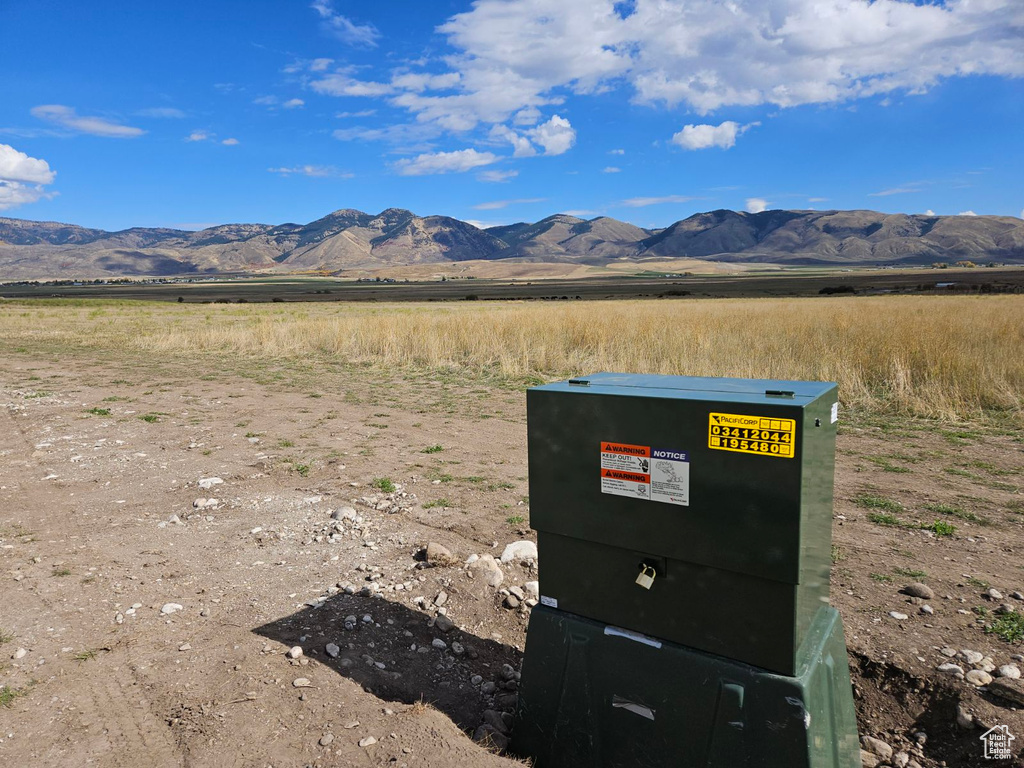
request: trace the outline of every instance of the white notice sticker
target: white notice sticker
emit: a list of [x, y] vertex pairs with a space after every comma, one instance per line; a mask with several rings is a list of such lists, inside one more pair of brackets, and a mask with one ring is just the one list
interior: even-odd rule
[[601, 493], [688, 506], [689, 496], [689, 453], [680, 450], [602, 441], [601, 446]]
[[836, 423], [838, 419], [838, 414], [839, 404], [838, 402], [834, 402], [831, 407], [831, 419], [830, 423]]

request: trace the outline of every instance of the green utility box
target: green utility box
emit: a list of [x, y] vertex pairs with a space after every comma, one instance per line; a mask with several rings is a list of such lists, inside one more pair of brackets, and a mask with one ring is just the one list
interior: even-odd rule
[[828, 602], [837, 393], [835, 384], [604, 373], [531, 389], [527, 392], [531, 525], [538, 533], [541, 605], [534, 611], [528, 634], [514, 746], [542, 766], [761, 766], [834, 768], [859, 765], [859, 751], [841, 621]]

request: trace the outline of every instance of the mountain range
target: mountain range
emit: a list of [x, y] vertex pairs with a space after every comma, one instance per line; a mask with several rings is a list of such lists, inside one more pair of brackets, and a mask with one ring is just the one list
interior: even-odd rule
[[753, 213], [718, 210], [696, 214], [662, 229], [647, 229], [604, 216], [587, 220], [559, 213], [531, 224], [525, 222], [481, 229], [467, 222], [444, 216], [419, 216], [407, 210], [391, 208], [375, 215], [344, 208], [308, 224], [227, 224], [196, 231], [161, 228], [134, 228], [111, 232], [68, 224], [0, 218], [0, 279], [85, 278], [142, 275], [176, 275], [245, 272], [291, 273], [316, 271], [336, 274], [353, 270], [474, 260], [566, 263], [601, 266], [614, 262], [684, 259], [707, 261], [839, 266], [912, 265], [962, 261], [1024, 263], [1024, 220], [1010, 216], [937, 216], [889, 214], [866, 210], [837, 211], [775, 210]]

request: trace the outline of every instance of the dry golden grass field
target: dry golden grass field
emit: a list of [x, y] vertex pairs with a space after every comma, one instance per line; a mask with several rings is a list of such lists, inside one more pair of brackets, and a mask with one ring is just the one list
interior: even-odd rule
[[141, 352], [149, 355], [310, 362], [334, 366], [365, 365], [404, 370], [439, 370], [525, 382], [584, 374], [602, 370], [712, 376], [823, 380], [837, 381], [845, 407], [955, 420], [995, 411], [1020, 423], [1024, 393], [1024, 297], [892, 297], [678, 301], [643, 300], [556, 305], [516, 302], [394, 304], [214, 305], [176, 305], [106, 302], [0, 302], [0, 340], [14, 348], [58, 347]]

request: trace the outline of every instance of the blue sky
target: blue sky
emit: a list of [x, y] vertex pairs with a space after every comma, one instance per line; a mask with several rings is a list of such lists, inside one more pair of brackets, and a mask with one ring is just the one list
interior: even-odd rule
[[1024, 4], [1017, 0], [875, 0], [680, 0], [605, 2], [599, 0], [357, 3], [341, 0], [295, 2], [137, 3], [5, 0], [0, 70], [0, 215], [117, 229], [133, 226], [201, 227], [226, 222], [308, 222], [340, 207], [375, 212], [391, 206], [489, 224], [540, 219], [555, 212], [611, 216], [646, 226], [663, 226], [704, 209], [869, 208], [888, 212], [1021, 215], [1024, 207]]

